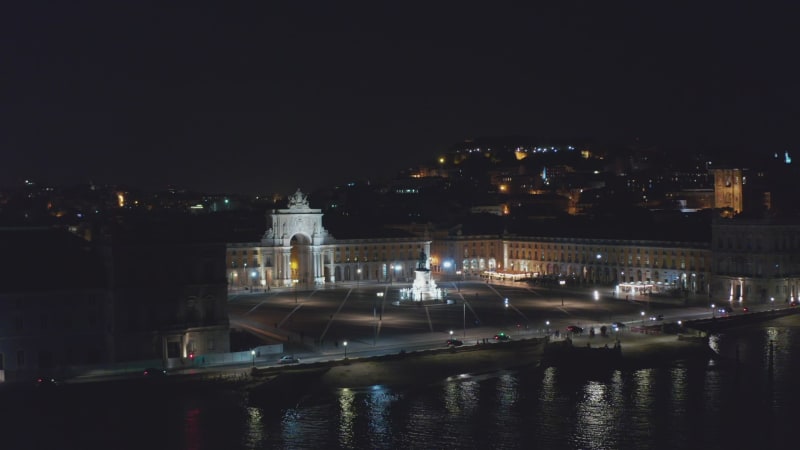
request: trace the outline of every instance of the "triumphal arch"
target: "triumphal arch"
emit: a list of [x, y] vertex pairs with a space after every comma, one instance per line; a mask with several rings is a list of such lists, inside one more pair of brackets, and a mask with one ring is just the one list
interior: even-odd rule
[[291, 286], [295, 283], [308, 284], [321, 284], [325, 282], [326, 276], [325, 270], [326, 250], [324, 246], [331, 243], [332, 238], [322, 224], [322, 210], [310, 208], [306, 195], [298, 189], [289, 199], [287, 208], [273, 210], [271, 217], [271, 225], [262, 238], [262, 250], [267, 258], [273, 260], [272, 269], [273, 283], [280, 286]]
[[307, 288], [312, 286], [338, 282], [358, 283], [362, 281], [383, 282], [389, 284], [413, 279], [416, 266], [416, 259], [420, 253], [430, 254], [430, 239], [409, 234], [405, 237], [379, 235], [382, 230], [375, 230], [374, 236], [351, 239], [336, 239], [322, 226], [323, 210], [310, 208], [307, 196], [298, 190], [288, 198], [287, 208], [271, 210], [267, 218], [267, 230], [258, 242], [228, 242], [226, 261], [229, 288], [233, 290], [266, 289], [273, 287], [288, 287]]

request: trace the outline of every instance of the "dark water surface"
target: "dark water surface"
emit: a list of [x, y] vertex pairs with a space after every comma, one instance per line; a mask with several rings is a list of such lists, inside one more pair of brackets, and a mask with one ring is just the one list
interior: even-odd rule
[[0, 449], [132, 449], [393, 448], [447, 449], [455, 448], [712, 449], [766, 448], [771, 449], [800, 448], [800, 382], [800, 328], [789, 322], [776, 322], [775, 326], [745, 328], [712, 337], [711, 345], [723, 359], [637, 370], [594, 372], [590, 368], [567, 370], [552, 368], [455, 377], [437, 384], [402, 391], [379, 386], [356, 390], [344, 389], [301, 397], [282, 407], [269, 401], [254, 402], [239, 389], [190, 383], [164, 384], [129, 383], [70, 385], [48, 392], [5, 390], [0, 397]]

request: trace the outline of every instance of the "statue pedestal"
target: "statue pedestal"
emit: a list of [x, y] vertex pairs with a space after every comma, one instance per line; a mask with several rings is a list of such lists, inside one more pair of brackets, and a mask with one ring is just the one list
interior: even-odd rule
[[411, 288], [401, 289], [401, 300], [421, 301], [432, 300], [441, 300], [443, 297], [443, 290], [437, 287], [435, 282], [432, 278], [430, 270], [426, 269], [415, 269], [415, 277]]

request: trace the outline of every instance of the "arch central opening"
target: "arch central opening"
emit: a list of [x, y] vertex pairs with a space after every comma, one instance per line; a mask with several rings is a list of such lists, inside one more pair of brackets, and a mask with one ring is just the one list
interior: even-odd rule
[[299, 233], [292, 236], [290, 243], [291, 247], [290, 255], [291, 277], [293, 281], [306, 286], [312, 279], [312, 269], [313, 271], [311, 256], [311, 239], [303, 234]]

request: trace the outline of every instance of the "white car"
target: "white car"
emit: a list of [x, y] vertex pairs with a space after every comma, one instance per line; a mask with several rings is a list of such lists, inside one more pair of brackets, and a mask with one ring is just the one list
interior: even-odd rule
[[288, 364], [299, 363], [300, 361], [299, 359], [294, 357], [295, 356], [284, 356], [280, 358], [279, 363], [282, 364]]

